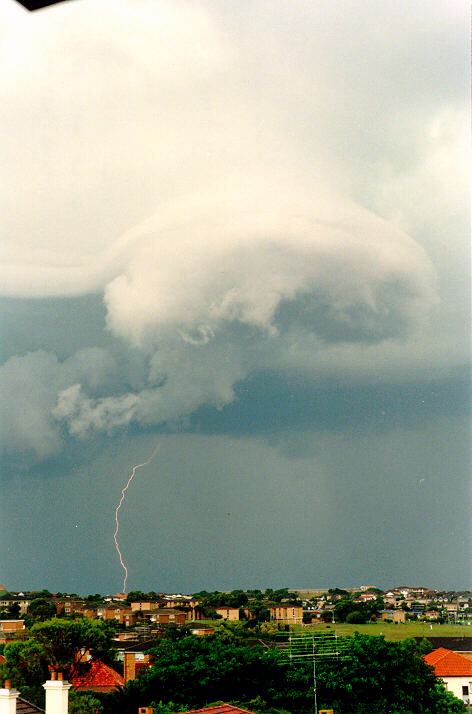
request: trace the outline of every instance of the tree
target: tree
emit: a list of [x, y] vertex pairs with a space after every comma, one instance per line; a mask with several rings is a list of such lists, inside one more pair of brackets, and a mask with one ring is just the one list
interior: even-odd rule
[[48, 659], [48, 663], [59, 670], [63, 670], [68, 677], [72, 677], [82, 656], [83, 651], [88, 650], [94, 659], [113, 660], [113, 653], [111, 639], [114, 629], [110, 624], [100, 620], [82, 619], [72, 620], [55, 619], [34, 625], [31, 631], [35, 640], [42, 645]]
[[92, 693], [72, 690], [69, 693], [69, 699], [68, 714], [101, 714], [103, 711], [103, 706], [99, 699], [97, 699]]
[[51, 594], [49, 590], [45, 589], [44, 589], [40, 591], [31, 591], [29, 594], [30, 600], [42, 598], [43, 599], [49, 599], [53, 597], [52, 592]]
[[41, 620], [46, 620], [52, 617], [56, 614], [56, 609], [54, 603], [49, 599], [48, 599], [42, 597], [33, 599], [27, 609], [28, 614], [36, 619]]
[[130, 591], [127, 596], [126, 600], [127, 604], [131, 604], [131, 602], [136, 601], [142, 601], [147, 599], [146, 595], [147, 594], [143, 592], [138, 590], [136, 591]]
[[115, 713], [124, 712], [134, 714], [138, 706], [152, 702], [174, 703], [192, 708], [214, 701], [242, 701], [252, 699], [263, 691], [269, 699], [276, 696], [280, 686], [280, 652], [257, 646], [251, 647], [237, 642], [224, 640], [214, 636], [205, 638], [187, 637], [172, 643], [162, 641], [159, 646], [150, 651], [154, 659], [153, 666], [137, 680], [128, 682], [122, 691], [111, 698], [108, 710]]
[[453, 714], [466, 711], [461, 702], [453, 697], [448, 697], [443, 686], [436, 678], [432, 669], [422, 659], [420, 650], [413, 640], [404, 640], [400, 642], [386, 642], [383, 637], [372, 637], [357, 634], [349, 640], [348, 657], [341, 659], [336, 663], [321, 662], [318, 668], [318, 685], [319, 703], [344, 713], [375, 714], [382, 712], [394, 712], [398, 714]]
[[270, 611], [263, 603], [259, 602], [253, 602], [249, 607], [250, 612], [253, 617], [249, 622], [250, 626], [255, 626], [263, 622], [266, 622], [270, 620]]
[[[50, 665], [63, 671], [68, 680], [72, 677], [84, 650], [88, 650], [93, 657], [111, 662], [113, 658], [111, 638], [113, 630], [108, 623], [96, 620], [69, 620], [54, 619], [35, 624], [32, 629], [30, 639], [7, 644], [4, 649], [5, 663], [0, 666], [0, 682], [9, 677], [15, 686], [21, 690], [23, 696], [39, 706], [44, 705], [44, 691], [42, 685], [48, 678]], [[85, 712], [76, 712], [73, 714], [85, 714]]]
[[368, 619], [368, 613], [364, 611], [359, 610], [355, 610], [351, 612], [346, 616], [346, 622], [350, 624], [359, 624], [366, 623]]
[[[137, 680], [127, 683], [123, 689], [110, 697], [106, 705], [107, 711], [114, 714], [134, 714], [138, 706], [149, 705], [152, 701], [161, 703], [163, 714], [170, 703], [190, 709], [216, 701], [248, 702], [257, 698], [269, 707], [277, 707], [298, 714], [313, 710], [313, 665], [307, 660], [289, 663], [281, 650], [246, 645], [236, 641], [225, 641], [214, 636], [205, 638], [187, 637], [173, 643], [163, 642], [151, 652], [155, 663]], [[447, 692], [421, 657], [421, 653], [414, 641], [386, 642], [384, 638], [356, 635], [347, 639], [347, 655], [337, 660], [320, 660], [317, 664], [318, 703], [321, 708], [332, 708], [340, 714], [413, 714], [459, 714], [466, 711], [463, 704]]]
[[85, 600], [89, 602], [101, 602], [103, 599], [102, 595], [99, 593], [95, 593], [97, 594], [90, 594], [86, 596]]
[[334, 610], [323, 610], [320, 616], [322, 621], [325, 622], [333, 622], [335, 619], [335, 614]]
[[22, 696], [39, 706], [43, 705], [44, 697], [44, 692], [42, 685], [48, 677], [47, 657], [43, 646], [33, 639], [15, 641], [7, 644], [4, 649], [5, 663], [0, 665], [0, 682], [10, 678], [15, 687], [21, 690]]

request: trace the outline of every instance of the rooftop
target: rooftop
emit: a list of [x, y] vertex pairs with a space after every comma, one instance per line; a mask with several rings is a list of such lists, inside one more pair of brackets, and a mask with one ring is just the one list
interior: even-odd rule
[[72, 679], [73, 686], [78, 689], [107, 688], [112, 688], [124, 685], [124, 680], [122, 676], [111, 667], [99, 660], [88, 663], [82, 666], [79, 674], [75, 675]]
[[190, 710], [182, 714], [253, 714], [247, 710], [242, 709], [232, 705], [223, 703], [221, 704], [200, 709]]
[[438, 648], [425, 656], [424, 661], [433, 667], [436, 675], [439, 677], [467, 677], [472, 676], [472, 661], [463, 656], [445, 648]]

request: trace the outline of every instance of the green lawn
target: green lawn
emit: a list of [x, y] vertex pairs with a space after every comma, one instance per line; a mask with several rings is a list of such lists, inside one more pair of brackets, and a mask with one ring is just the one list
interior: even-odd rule
[[355, 632], [371, 635], [378, 635], [383, 634], [387, 640], [396, 641], [413, 637], [466, 637], [472, 637], [472, 625], [465, 625], [433, 624], [414, 622], [397, 624], [384, 622], [379, 622], [375, 623], [363, 624], [358, 625], [341, 623], [333, 625], [327, 624], [320, 624], [301, 626], [294, 626], [298, 631], [306, 633], [313, 631], [316, 632], [329, 632], [334, 630], [338, 635], [351, 635]]

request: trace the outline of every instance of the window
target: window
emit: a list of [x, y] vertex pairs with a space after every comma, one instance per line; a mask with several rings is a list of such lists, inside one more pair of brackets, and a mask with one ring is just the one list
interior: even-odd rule
[[465, 685], [463, 686], [462, 687], [462, 695], [464, 696], [468, 696], [469, 694], [469, 686]]

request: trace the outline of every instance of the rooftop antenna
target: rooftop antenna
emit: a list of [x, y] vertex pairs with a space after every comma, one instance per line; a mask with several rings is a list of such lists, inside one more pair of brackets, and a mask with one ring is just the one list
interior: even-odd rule
[[317, 661], [330, 658], [339, 661], [340, 658], [344, 659], [348, 657], [348, 652], [349, 642], [347, 637], [338, 637], [337, 632], [329, 633], [317, 633], [313, 632], [309, 634], [297, 635], [289, 635], [288, 640], [288, 646], [285, 650], [287, 661], [296, 663], [305, 660], [312, 661], [313, 667], [314, 714], [321, 714], [318, 709], [317, 694], [317, 676], [316, 665]]

